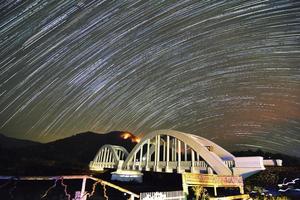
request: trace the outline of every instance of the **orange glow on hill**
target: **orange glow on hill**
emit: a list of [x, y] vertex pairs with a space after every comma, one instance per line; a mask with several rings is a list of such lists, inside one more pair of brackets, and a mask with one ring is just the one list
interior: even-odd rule
[[140, 142], [140, 138], [136, 136], [129, 132], [125, 132], [121, 134], [121, 138], [125, 139], [123, 140], [132, 139], [130, 140], [134, 143], [139, 143]]
[[132, 136], [132, 134], [127, 132], [123, 133], [121, 136], [121, 138], [126, 139], [133, 137]]
[[132, 141], [136, 143], [139, 143], [141, 139], [137, 137], [133, 138], [132, 137]]

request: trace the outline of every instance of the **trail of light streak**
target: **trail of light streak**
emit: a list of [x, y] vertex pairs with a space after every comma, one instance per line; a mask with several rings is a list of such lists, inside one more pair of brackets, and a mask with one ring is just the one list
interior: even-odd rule
[[[15, 181], [20, 181], [24, 180], [29, 181], [46, 181], [53, 180], [54, 184], [50, 187], [47, 190], [42, 197], [43, 199], [48, 194], [50, 190], [51, 190], [57, 186], [57, 181], [61, 180], [61, 185], [64, 187], [65, 195], [68, 196], [66, 185], [63, 182], [64, 179], [72, 180], [81, 179], [89, 179], [95, 181], [93, 185], [93, 190], [91, 194], [93, 193], [96, 186], [96, 185], [100, 183], [103, 187], [108, 186], [116, 189], [120, 191], [131, 195], [137, 198], [140, 196], [126, 189], [114, 184], [95, 177], [84, 175], [63, 175], [61, 176], [25, 176], [21, 177], [9, 176], [0, 176], [0, 180], [9, 180], [17, 182]], [[106, 188], [104, 188], [105, 192], [106, 195]], [[83, 195], [87, 195], [89, 193], [87, 193]]]
[[103, 183], [100, 184], [103, 186], [103, 194], [105, 199], [108, 200], [109, 200], [107, 195], [106, 192], [106, 185]]
[[292, 185], [296, 184], [297, 183], [295, 182], [300, 180], [300, 178], [293, 179], [292, 181], [288, 182], [285, 183], [286, 178], [284, 179], [282, 184], [278, 184], [278, 188], [279, 186], [280, 188], [284, 186]]
[[64, 189], [64, 193], [65, 195], [68, 199], [69, 200], [71, 199], [71, 195], [67, 192], [67, 185], [63, 183], [65, 182], [63, 182], [64, 180], [65, 179], [61, 178], [61, 185], [62, 185]]
[[46, 197], [50, 191], [56, 187], [57, 185], [57, 181], [60, 179], [55, 179], [54, 182], [54, 184], [45, 191], [45, 192], [41, 197], [42, 199]]
[[61, 1], [34, 0], [30, 1], [7, 2], [0, 5], [2, 14], [0, 21], [0, 133], [14, 134], [19, 138], [21, 133], [39, 140], [47, 141], [71, 135], [82, 130], [100, 131], [125, 130], [135, 133], [171, 128], [212, 138], [219, 139], [218, 143], [226, 148], [257, 148], [299, 155], [299, 107], [300, 53], [299, 48], [300, 26], [300, 3], [296, 1], [267, 1], [263, 0], [243, 1], [154, 1], [77, 1], [67, 0]]
[[101, 182], [97, 181], [92, 185], [92, 191], [89, 193], [87, 192], [83, 195], [86, 196], [89, 198], [93, 196], [96, 190], [96, 186]]

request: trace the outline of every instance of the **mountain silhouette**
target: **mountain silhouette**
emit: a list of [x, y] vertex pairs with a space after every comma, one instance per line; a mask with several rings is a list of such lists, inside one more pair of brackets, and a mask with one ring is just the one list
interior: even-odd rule
[[[19, 175], [36, 174], [42, 175], [46, 173], [58, 174], [64, 172], [70, 173], [70, 171], [79, 172], [86, 172], [88, 169], [88, 164], [94, 157], [101, 146], [105, 144], [119, 145], [124, 147], [129, 151], [136, 145], [130, 138], [125, 139], [121, 136], [127, 132], [119, 131], [114, 131], [104, 134], [89, 132], [80, 133], [69, 137], [44, 144], [11, 138], [4, 136], [3, 143], [1, 141], [0, 156], [1, 163], [0, 168], [0, 174], [17, 174]], [[3, 145], [5, 141], [8, 145]], [[13, 144], [17, 145], [13, 148]]]
[[77, 134], [73, 136], [48, 143], [43, 146], [43, 150], [45, 150], [44, 154], [50, 154], [46, 156], [52, 157], [59, 160], [65, 160], [66, 158], [76, 160], [80, 162], [88, 164], [94, 157], [100, 147], [106, 144], [118, 145], [125, 147], [129, 152], [133, 148], [135, 144], [129, 139], [124, 139], [121, 137], [124, 132], [122, 131], [114, 131], [104, 134], [100, 134], [92, 132], [86, 132]]
[[26, 140], [18, 139], [6, 136], [5, 135], [0, 133], [0, 148], [10, 149], [13, 148], [19, 148], [31, 146], [37, 145], [42, 143]]

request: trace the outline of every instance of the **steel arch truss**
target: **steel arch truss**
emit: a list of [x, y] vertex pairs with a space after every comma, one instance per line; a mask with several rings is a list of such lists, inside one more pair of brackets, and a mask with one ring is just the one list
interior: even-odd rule
[[246, 157], [236, 157], [234, 156], [224, 149], [211, 141], [199, 136], [172, 130], [159, 130], [148, 134], [142, 138], [142, 139], [129, 154], [124, 147], [112, 145], [105, 145], [100, 148], [93, 161], [91, 161], [89, 166], [91, 170], [102, 170], [105, 168], [110, 168], [117, 169], [117, 173], [123, 173], [131, 171], [130, 173], [141, 171], [170, 172], [184, 173], [185, 172], [224, 175], [233, 175], [242, 176], [245, 178], [260, 171], [265, 169], [263, 162], [263, 157], [258, 156]]
[[94, 158], [94, 160], [90, 162], [89, 166], [91, 170], [100, 171], [104, 170], [104, 168], [113, 168], [111, 169], [117, 168], [120, 161], [124, 161], [127, 157], [129, 153], [128, 152], [124, 147], [120, 146], [106, 144], [101, 147], [98, 152]]
[[179, 173], [185, 172], [202, 173], [214, 173], [220, 175], [232, 175], [232, 169], [234, 166], [234, 156], [216, 144], [204, 138], [194, 135], [172, 130], [159, 130], [148, 134], [137, 144], [128, 156], [121, 169], [128, 170], [136, 170], [143, 171], [141, 170], [161, 172], [161, 171], [168, 172], [176, 171]]

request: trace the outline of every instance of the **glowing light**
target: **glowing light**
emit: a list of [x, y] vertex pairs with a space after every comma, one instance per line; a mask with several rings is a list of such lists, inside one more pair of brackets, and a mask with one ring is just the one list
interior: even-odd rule
[[139, 143], [141, 139], [137, 137], [136, 137], [132, 139], [133, 142], [138, 143]]
[[136, 136], [131, 133], [127, 132], [123, 132], [125, 133], [121, 134], [121, 138], [122, 138], [126, 140], [127, 139], [132, 139], [130, 140], [134, 143], [139, 143], [140, 142], [140, 138]]
[[127, 132], [123, 133], [121, 136], [121, 138], [126, 139], [133, 137], [132, 136], [132, 134]]

